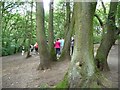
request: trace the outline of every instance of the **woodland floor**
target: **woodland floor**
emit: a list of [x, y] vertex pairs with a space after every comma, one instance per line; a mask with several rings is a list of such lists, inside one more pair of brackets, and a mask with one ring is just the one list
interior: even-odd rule
[[[69, 66], [70, 61], [67, 60], [59, 62], [54, 62], [54, 63], [51, 69], [46, 70], [42, 71], [38, 71], [37, 68], [39, 64], [39, 56], [37, 55], [33, 55], [31, 58], [27, 59], [23, 56], [20, 54], [16, 54], [14, 55], [2, 57], [2, 88], [36, 88], [42, 85], [47, 84], [51, 86], [55, 85], [56, 84], [61, 80], [63, 79], [64, 75], [66, 72]], [[113, 86], [114, 88], [118, 88], [118, 45], [114, 45], [111, 50], [109, 55], [108, 60], [109, 66], [111, 71], [108, 73], [106, 73], [108, 78], [113, 81]], [[95, 52], [96, 50], [99, 45], [95, 45]]]

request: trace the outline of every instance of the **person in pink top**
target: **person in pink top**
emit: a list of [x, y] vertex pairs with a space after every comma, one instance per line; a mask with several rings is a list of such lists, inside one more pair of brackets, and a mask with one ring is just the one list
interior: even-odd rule
[[57, 58], [58, 60], [60, 56], [60, 42], [58, 38], [55, 43], [55, 46]]
[[38, 52], [38, 43], [36, 42], [34, 46], [36, 52]]

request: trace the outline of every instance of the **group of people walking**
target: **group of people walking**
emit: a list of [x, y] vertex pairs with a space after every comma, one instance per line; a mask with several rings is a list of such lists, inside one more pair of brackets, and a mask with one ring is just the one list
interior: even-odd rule
[[59, 39], [59, 37], [54, 43], [54, 47], [56, 50], [56, 55], [58, 60], [60, 56], [60, 55], [62, 52], [62, 51], [64, 44], [64, 39], [63, 38]]
[[[56, 54], [58, 60], [62, 52], [64, 45], [64, 39], [63, 38], [59, 39], [59, 37], [54, 43], [54, 47], [56, 50]], [[73, 53], [74, 45], [74, 38], [72, 36], [70, 44], [71, 45], [70, 50], [70, 55], [74, 54]]]
[[[33, 46], [31, 43], [30, 48], [30, 55], [33, 51], [34, 54], [38, 53], [38, 43], [36, 42]], [[22, 47], [22, 55], [24, 55], [25, 51], [25, 47], [23, 45]]]
[[[64, 42], [65, 42], [63, 38], [57, 38], [55, 42], [54, 41], [54, 46], [56, 53], [57, 59], [59, 59], [62, 52], [64, 46]], [[37, 41], [34, 45], [30, 45], [30, 53], [35, 52], [33, 53], [38, 53], [38, 45]], [[70, 48], [72, 49], [70, 49], [71, 51], [70, 55], [72, 55], [74, 47], [74, 38], [72, 36], [71, 40], [71, 44], [70, 42], [71, 46]], [[22, 55], [24, 55], [25, 49], [23, 45], [22, 50]]]

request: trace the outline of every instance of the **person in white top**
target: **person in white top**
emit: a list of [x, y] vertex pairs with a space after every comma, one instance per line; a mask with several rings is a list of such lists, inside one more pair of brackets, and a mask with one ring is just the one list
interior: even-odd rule
[[74, 38], [72, 36], [71, 41], [71, 56], [73, 54], [74, 46]]
[[58, 41], [60, 41], [60, 51], [62, 54], [62, 52], [64, 45], [64, 39], [62, 38]]
[[25, 47], [23, 45], [22, 47], [22, 55], [24, 55], [25, 51]]

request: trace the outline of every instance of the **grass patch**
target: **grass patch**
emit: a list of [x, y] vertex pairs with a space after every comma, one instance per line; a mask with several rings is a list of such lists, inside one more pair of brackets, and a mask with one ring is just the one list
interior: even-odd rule
[[65, 78], [54, 87], [57, 88], [68, 88], [68, 76], [67, 78], [68, 74], [67, 74], [63, 77]]
[[40, 88], [50, 88], [48, 84], [43, 84], [38, 87]]

